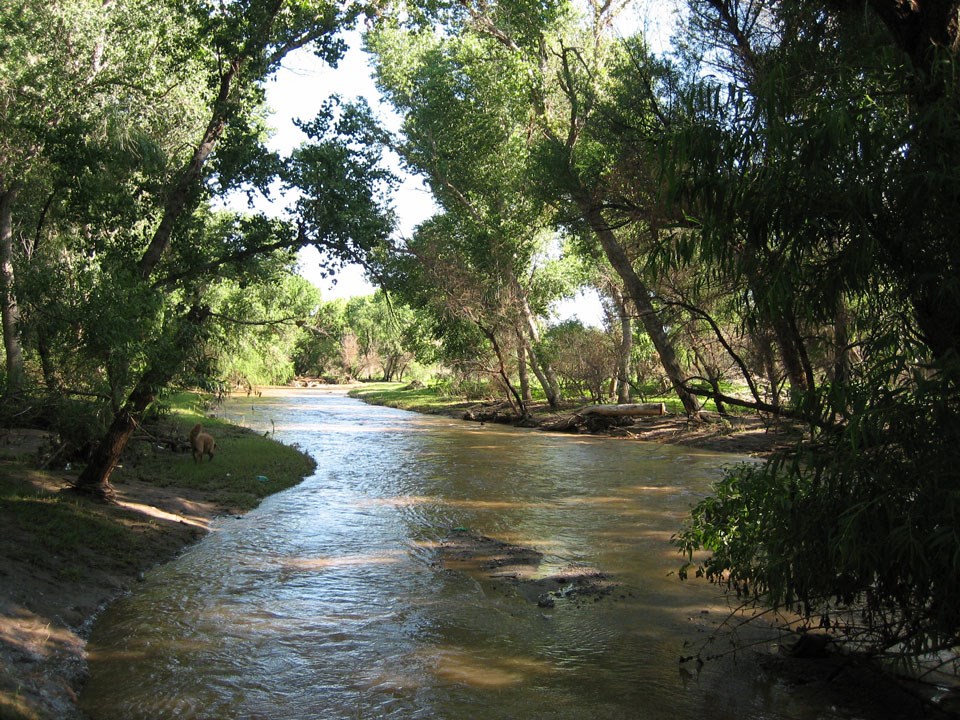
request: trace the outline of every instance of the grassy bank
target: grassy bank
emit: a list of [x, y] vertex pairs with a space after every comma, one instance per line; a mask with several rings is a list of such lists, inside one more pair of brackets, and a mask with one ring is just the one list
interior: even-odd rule
[[[418, 412], [440, 414], [457, 414], [467, 408], [486, 402], [494, 402], [490, 398], [469, 398], [462, 395], [448, 394], [436, 386], [412, 387], [404, 383], [374, 382], [350, 391], [350, 395], [364, 400], [370, 403]], [[535, 401], [529, 405], [529, 409], [534, 416], [542, 416], [562, 414], [593, 403], [585, 398], [565, 400], [559, 410], [550, 409], [544, 400]], [[664, 403], [667, 413], [673, 415], [685, 414], [682, 405], [678, 398], [671, 396], [646, 397], [636, 402]], [[703, 410], [715, 411], [716, 407], [713, 401], [706, 401]]]
[[[180, 394], [167, 399], [162, 413], [145, 423], [129, 446], [112, 479], [119, 496], [116, 506], [94, 502], [67, 490], [78, 469], [37, 470], [54, 448], [51, 439], [31, 431], [0, 430], [0, 565], [0, 719], [77, 718], [74, 689], [83, 678], [83, 633], [102, 604], [135, 585], [144, 571], [177, 555], [184, 547], [206, 534], [213, 516], [241, 512], [256, 506], [264, 497], [298, 483], [315, 468], [313, 460], [297, 450], [242, 428], [205, 417], [203, 400], [193, 394]], [[217, 439], [216, 459], [195, 464], [189, 449], [188, 432], [199, 421]]]
[[349, 395], [373, 404], [424, 413], [444, 414], [452, 414], [468, 406], [476, 404], [461, 396], [448, 396], [435, 387], [412, 387], [404, 383], [390, 382], [371, 382], [350, 391]]
[[[211, 501], [232, 510], [242, 511], [252, 509], [265, 497], [297, 484], [314, 470], [315, 462], [304, 453], [249, 430], [206, 415], [207, 402], [203, 398], [192, 393], [179, 393], [164, 400], [161, 413], [144, 428], [145, 432], [128, 447], [123, 465], [114, 473], [113, 482], [121, 484], [129, 478], [135, 478], [162, 487], [188, 488], [206, 493]], [[197, 423], [202, 423], [204, 431], [215, 436], [217, 446], [215, 459], [194, 464], [188, 446], [189, 431]]]

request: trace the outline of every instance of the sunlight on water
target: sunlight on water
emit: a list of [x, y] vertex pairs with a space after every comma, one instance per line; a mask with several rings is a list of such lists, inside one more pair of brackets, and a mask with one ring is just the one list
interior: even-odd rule
[[[724, 597], [703, 582], [680, 583], [674, 574], [681, 561], [669, 541], [691, 505], [734, 458], [616, 440], [565, 436], [472, 424], [375, 407], [333, 394], [237, 400], [226, 405], [226, 416], [306, 450], [318, 461], [316, 473], [298, 486], [270, 498], [246, 517], [219, 519], [214, 532], [171, 564], [155, 569], [135, 593], [106, 610], [95, 628], [89, 646], [90, 679], [80, 700], [89, 718], [269, 718], [273, 720], [308, 718], [557, 718], [735, 718], [840, 718], [828, 702], [808, 696], [799, 699], [752, 662], [718, 661], [694, 675], [678, 667], [678, 659], [722, 622], [728, 607]], [[466, 533], [524, 549], [533, 561], [517, 570], [515, 552], [506, 548], [482, 560], [442, 560], [454, 533]], [[545, 590], [515, 583], [550, 582], [569, 569], [602, 573], [610, 592], [593, 596], [556, 583], [552, 603], [538, 603]]]
[[493, 689], [519, 685], [539, 676], [551, 674], [556, 670], [551, 664], [535, 658], [509, 657], [498, 656], [486, 657], [477, 654], [474, 648], [427, 648], [418, 652], [418, 659], [429, 667], [433, 674], [442, 681], [489, 689]]

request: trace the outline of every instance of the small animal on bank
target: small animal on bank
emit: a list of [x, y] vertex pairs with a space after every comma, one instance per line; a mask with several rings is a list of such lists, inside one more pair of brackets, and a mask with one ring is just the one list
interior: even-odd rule
[[217, 447], [215, 440], [210, 434], [203, 432], [202, 424], [199, 423], [195, 425], [190, 434], [190, 440], [193, 456], [195, 463], [201, 462], [205, 454], [209, 455], [211, 462], [214, 456], [214, 452]]

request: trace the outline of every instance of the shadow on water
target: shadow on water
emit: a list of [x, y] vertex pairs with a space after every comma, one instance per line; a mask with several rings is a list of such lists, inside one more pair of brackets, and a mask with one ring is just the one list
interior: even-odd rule
[[[680, 583], [673, 574], [680, 560], [668, 542], [691, 506], [734, 458], [632, 442], [563, 436], [470, 424], [367, 405], [340, 395], [319, 394], [229, 403], [227, 416], [261, 431], [275, 427], [278, 439], [300, 445], [318, 460], [316, 474], [241, 518], [221, 518], [213, 533], [174, 562], [155, 570], [135, 593], [112, 606], [98, 622], [89, 645], [90, 679], [80, 701], [90, 718], [688, 718], [844, 718], [854, 716], [821, 689], [807, 690], [756, 661], [774, 641], [709, 664], [695, 674], [677, 664], [686, 644], [701, 642], [726, 615], [726, 599], [704, 583]], [[617, 591], [598, 598], [559, 594], [552, 607], [542, 607], [511, 588], [440, 563], [439, 548], [457, 528], [541, 552], [544, 573], [570, 566], [595, 568], [617, 581]]]

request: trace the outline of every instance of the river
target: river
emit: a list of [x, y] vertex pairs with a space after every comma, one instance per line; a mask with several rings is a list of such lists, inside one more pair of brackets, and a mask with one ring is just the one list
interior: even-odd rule
[[[736, 457], [615, 439], [566, 436], [424, 416], [365, 404], [337, 393], [314, 391], [286, 397], [230, 401], [226, 417], [300, 446], [317, 460], [317, 472], [298, 486], [271, 497], [247, 516], [218, 519], [213, 532], [175, 561], [153, 570], [135, 592], [112, 605], [97, 622], [88, 646], [90, 678], [81, 696], [81, 709], [92, 718], [236, 718], [272, 720], [314, 718], [578, 718], [772, 718], [844, 718], [860, 716], [757, 661], [775, 639], [697, 667], [677, 660], [695, 650], [727, 615], [727, 598], [703, 581], [680, 582], [674, 573], [681, 560], [668, 542], [692, 504]], [[439, 545], [457, 528], [544, 552], [544, 569], [581, 565], [607, 573], [619, 586], [613, 594], [589, 600], [561, 597], [549, 608], [437, 562]], [[729, 637], [723, 635], [715, 650], [728, 650]]]

